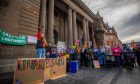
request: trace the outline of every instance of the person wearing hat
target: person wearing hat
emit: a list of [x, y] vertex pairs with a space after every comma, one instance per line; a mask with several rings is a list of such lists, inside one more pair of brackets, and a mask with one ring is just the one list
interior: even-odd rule
[[37, 51], [37, 56], [38, 58], [42, 58], [43, 57], [44, 59], [45, 55], [45, 51], [46, 53], [45, 47], [46, 49], [47, 42], [45, 38], [43, 33], [41, 32], [43, 27], [44, 26], [39, 26], [37, 34], [37, 47], [36, 45]]

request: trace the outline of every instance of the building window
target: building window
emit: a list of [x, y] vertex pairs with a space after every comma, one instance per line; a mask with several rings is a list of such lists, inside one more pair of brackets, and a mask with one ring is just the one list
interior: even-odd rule
[[0, 0], [0, 6], [7, 7], [9, 2], [9, 0]]

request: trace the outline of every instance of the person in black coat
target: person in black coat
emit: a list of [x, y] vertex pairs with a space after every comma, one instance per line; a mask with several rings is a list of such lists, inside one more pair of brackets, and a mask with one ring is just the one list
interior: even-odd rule
[[140, 68], [140, 45], [138, 46], [133, 50], [137, 58], [137, 62]]

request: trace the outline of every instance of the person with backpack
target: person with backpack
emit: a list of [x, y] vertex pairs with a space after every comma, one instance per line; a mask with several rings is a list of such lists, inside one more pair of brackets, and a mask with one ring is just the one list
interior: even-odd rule
[[37, 43], [36, 47], [37, 51], [37, 57], [40, 58], [41, 58], [42, 54], [42, 43], [41, 34], [42, 26], [39, 26], [37, 34]]
[[37, 47], [36, 45], [37, 51], [37, 57], [40, 58], [45, 58], [46, 49], [45, 49], [47, 45], [47, 42], [44, 36], [45, 35], [41, 33], [41, 31], [43, 27], [44, 26], [39, 26], [37, 34]]
[[42, 58], [43, 58], [47, 57], [45, 56], [46, 54], [46, 50], [47, 42], [45, 36], [44, 38], [44, 34], [42, 34]]

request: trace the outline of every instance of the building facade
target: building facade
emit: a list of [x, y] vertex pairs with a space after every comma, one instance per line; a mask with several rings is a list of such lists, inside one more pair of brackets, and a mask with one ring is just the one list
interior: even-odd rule
[[[70, 46], [74, 45], [76, 41], [80, 41], [80, 45], [82, 45], [86, 42], [87, 43], [91, 46], [91, 44], [97, 47], [102, 46], [102, 47], [107, 46], [111, 46], [115, 44], [117, 44], [117, 34], [114, 28], [112, 28], [106, 29], [105, 24], [103, 20], [103, 17], [100, 16], [99, 11], [96, 15], [80, 0], [0, 0], [0, 31], [3, 31], [7, 33], [4, 33], [10, 37], [7, 38], [12, 38], [16, 37], [16, 39], [22, 39], [18, 36], [26, 36], [26, 44], [24, 45], [20, 45], [14, 44], [16, 45], [9, 44], [2, 42], [0, 44], [0, 73], [13, 72], [14, 70], [15, 63], [17, 58], [30, 58], [37, 57], [36, 54], [36, 35], [38, 30], [38, 26], [44, 26], [43, 30], [42, 31], [44, 34], [47, 40], [48, 44], [52, 47], [56, 47], [56, 45], [58, 41], [62, 41], [66, 43], [66, 45]], [[114, 38], [112, 39], [105, 39], [109, 37]], [[111, 31], [113, 32], [108, 32]]]
[[[15, 63], [17, 58], [29, 58], [36, 57], [36, 43], [35, 43], [33, 39], [35, 39], [37, 31], [38, 31], [38, 26], [40, 25], [44, 26], [43, 30], [42, 31], [45, 35], [50, 46], [52, 46], [56, 47], [56, 45], [58, 41], [62, 41], [66, 43], [66, 45], [72, 46], [78, 40], [79, 40], [83, 42], [91, 43], [89, 42], [95, 43], [94, 36], [94, 31], [96, 16], [81, 0], [1, 0], [0, 3], [0, 29], [8, 33], [8, 35], [17, 36], [25, 35], [28, 39], [26, 40], [26, 45], [18, 46], [20, 45], [11, 45], [3, 43], [0, 43], [0, 69], [0, 73], [10, 72], [14, 71], [14, 69]], [[28, 40], [33, 40], [31, 44]]]
[[105, 25], [106, 31], [105, 36], [105, 40], [104, 40], [106, 48], [107, 47], [114, 47], [114, 45], [118, 45], [119, 46], [120, 45], [119, 41], [116, 30], [115, 31], [114, 25], [112, 28], [108, 26], [110, 25], [106, 24]]

